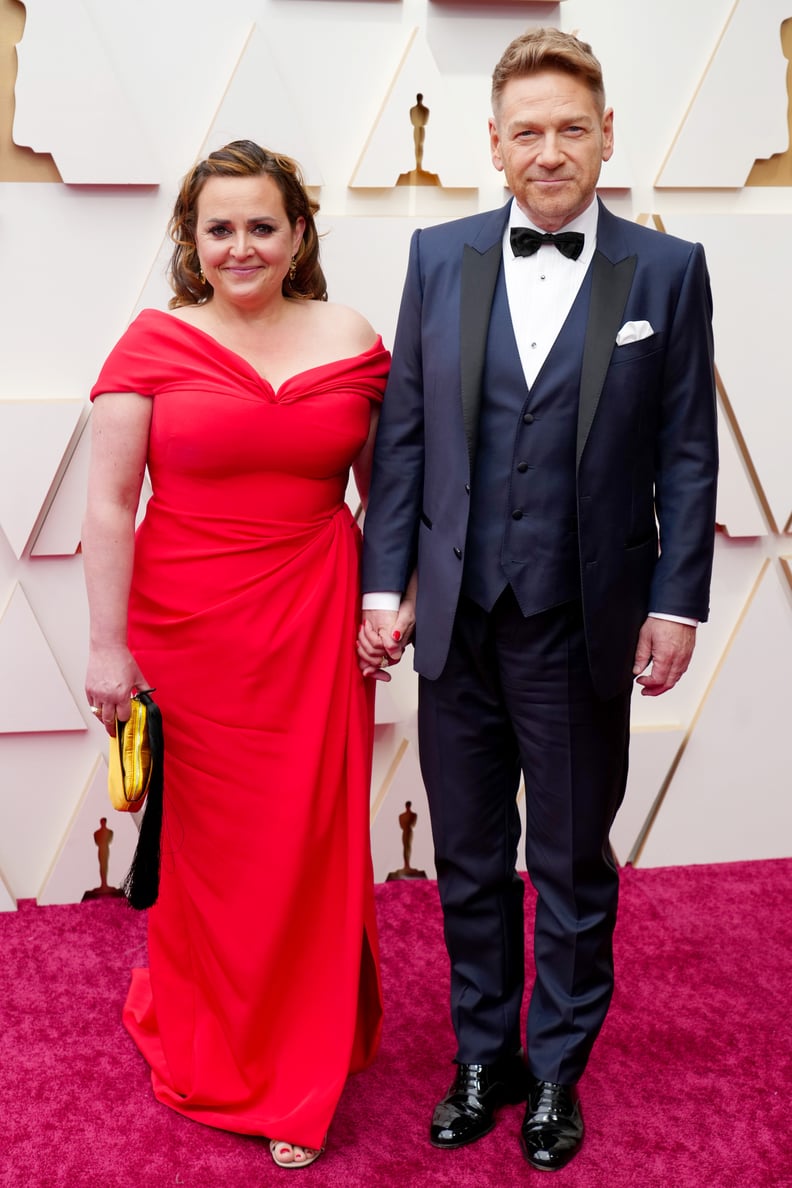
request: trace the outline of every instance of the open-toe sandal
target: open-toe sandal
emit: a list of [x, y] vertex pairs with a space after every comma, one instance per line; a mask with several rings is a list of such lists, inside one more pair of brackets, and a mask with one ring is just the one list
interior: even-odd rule
[[306, 1167], [315, 1162], [322, 1153], [324, 1148], [315, 1149], [279, 1140], [272, 1140], [269, 1145], [272, 1158], [277, 1166], [287, 1170]]

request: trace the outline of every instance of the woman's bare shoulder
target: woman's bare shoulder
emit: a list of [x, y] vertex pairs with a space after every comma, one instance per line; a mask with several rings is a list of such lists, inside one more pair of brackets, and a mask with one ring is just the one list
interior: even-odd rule
[[353, 355], [370, 349], [377, 341], [378, 335], [366, 318], [358, 311], [348, 306], [327, 302], [310, 302], [313, 307], [312, 313], [323, 332], [333, 337], [343, 349], [342, 354]]

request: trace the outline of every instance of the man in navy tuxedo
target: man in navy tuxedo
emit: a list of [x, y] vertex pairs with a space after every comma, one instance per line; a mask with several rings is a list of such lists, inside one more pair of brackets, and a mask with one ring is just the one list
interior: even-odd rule
[[[606, 106], [600, 65], [587, 43], [554, 29], [537, 29], [509, 45], [492, 77], [491, 153], [514, 198], [504, 208], [415, 232], [376, 445], [372, 488], [364, 528], [364, 621], [358, 645], [364, 673], [398, 660], [414, 629], [421, 763], [429, 801], [451, 976], [451, 1012], [458, 1045], [454, 1083], [434, 1111], [429, 1140], [437, 1147], [456, 1148], [487, 1134], [503, 1104], [528, 1099], [520, 1140], [528, 1163], [551, 1171], [568, 1163], [582, 1143], [583, 1123], [577, 1085], [611, 1002], [618, 877], [608, 835], [626, 785], [631, 683], [653, 697], [673, 687], [689, 665], [698, 623], [707, 618], [714, 535], [717, 449], [710, 290], [703, 248], [612, 216], [594, 194], [601, 167], [613, 149], [613, 111]], [[526, 867], [537, 894], [534, 934], [535, 980], [529, 1000], [526, 1054], [519, 1031], [524, 982], [523, 882], [515, 872], [520, 825], [516, 801], [521, 771], [526, 785]], [[415, 613], [410, 578], [417, 572]]]

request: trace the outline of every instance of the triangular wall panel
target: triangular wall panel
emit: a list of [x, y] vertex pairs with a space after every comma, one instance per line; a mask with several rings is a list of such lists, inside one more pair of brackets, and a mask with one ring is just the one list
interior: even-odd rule
[[[368, 319], [388, 349], [392, 349], [411, 236], [415, 230], [435, 225], [442, 220], [437, 217], [377, 217], [341, 218], [320, 213], [319, 224], [322, 235], [322, 263], [328, 280], [330, 300], [356, 308]], [[376, 283], [361, 285], [361, 278], [369, 275], [373, 261], [376, 261]]]
[[25, 5], [27, 15], [22, 41], [17, 45], [18, 67], [13, 137], [16, 144], [52, 155], [64, 182], [73, 184], [158, 185], [162, 171], [143, 131], [141, 120], [120, 86], [117, 74], [100, 40], [83, 0], [36, 0]]
[[684, 729], [680, 724], [666, 727], [634, 727], [631, 731], [628, 781], [624, 800], [611, 830], [610, 839], [618, 862], [622, 866], [629, 860], [669, 770], [684, 738]]
[[0, 733], [39, 733], [59, 731], [85, 731], [86, 724], [44, 636], [21, 586], [16, 585], [6, 606], [0, 613]]
[[742, 188], [756, 160], [765, 159], [786, 149], [789, 141], [787, 83], [787, 64], [779, 39], [780, 24], [792, 14], [788, 0], [737, 0], [674, 141], [654, 183], [659, 188]]
[[[72, 453], [67, 467], [47, 513], [30, 549], [31, 557], [73, 556], [80, 548], [82, 520], [85, 510], [91, 447], [90, 417], [84, 425], [77, 445]], [[151, 486], [147, 471], [144, 476], [136, 521], [139, 525], [151, 492]]]
[[435, 878], [433, 849], [428, 804], [420, 770], [418, 755], [413, 743], [405, 738], [398, 747], [386, 776], [377, 792], [372, 808], [371, 837], [375, 866], [375, 881], [385, 881], [389, 872], [401, 869], [403, 865], [403, 847], [399, 817], [405, 810], [406, 801], [410, 801], [412, 810], [416, 815], [410, 864], [414, 868], [425, 871], [428, 878]]
[[385, 96], [378, 116], [358, 161], [349, 184], [353, 187], [389, 188], [396, 185], [400, 176], [415, 169], [416, 159], [410, 111], [420, 93], [429, 112], [425, 133], [422, 167], [427, 173], [437, 175], [443, 188], [473, 188], [477, 186], [477, 171], [471, 164], [467, 141], [460, 140], [456, 106], [448, 94], [446, 84], [429, 49], [424, 33], [416, 28], [410, 32], [403, 55]]
[[82, 426], [79, 437], [69, 459], [42, 523], [31, 544], [30, 553], [31, 557], [75, 556], [80, 544], [81, 522], [85, 507], [88, 473], [90, 458], [90, 420], [86, 419]]
[[633, 692], [631, 714], [632, 730], [651, 729], [674, 729], [681, 724], [686, 730], [700, 709], [755, 586], [767, 556], [768, 538], [747, 539], [736, 542], [720, 532], [716, 533], [710, 617], [697, 628], [695, 648], [688, 670], [675, 687], [659, 697], [642, 696], [637, 686]]
[[289, 97], [294, 83], [282, 73], [271, 47], [270, 40], [261, 28], [253, 25], [242, 49], [238, 63], [202, 147], [199, 158], [233, 140], [249, 139], [276, 152], [281, 152], [299, 161], [304, 180], [308, 186], [319, 187], [323, 182], [310, 132], [299, 117], [299, 96], [305, 86], [302, 76], [296, 84], [297, 93], [292, 101]]
[[[792, 798], [789, 794], [792, 753], [789, 749], [789, 659], [792, 655], [792, 619], [789, 612], [789, 594], [779, 564], [767, 561], [742, 619], [692, 727], [677, 768], [639, 857], [640, 866], [737, 861], [749, 855], [755, 859], [788, 856], [792, 834]], [[787, 762], [779, 764], [777, 742], [786, 738]]]
[[767, 534], [767, 523], [757, 491], [758, 476], [751, 474], [752, 466], [744, 440], [732, 412], [730, 401], [724, 409], [725, 391], [720, 394], [718, 414], [719, 452], [719, 467], [716, 520], [730, 537], [755, 537]]
[[0, 524], [17, 556], [21, 557], [52, 487], [84, 407], [80, 400], [0, 400]]
[[[728, 392], [716, 364], [716, 385], [718, 396], [718, 435], [720, 452], [716, 519], [719, 526], [730, 538], [763, 536], [775, 521]], [[667, 232], [664, 221], [658, 213], [644, 213], [637, 216], [636, 222]], [[716, 353], [721, 338], [716, 334]], [[694, 228], [690, 233], [695, 237], [700, 231]], [[684, 231], [677, 229], [676, 234], [683, 235]]]
[[390, 682], [376, 681], [375, 708], [375, 720], [378, 725], [407, 721], [415, 718], [418, 678], [413, 668], [413, 649], [409, 646], [402, 659], [397, 665], [389, 667], [388, 672], [391, 678]]
[[[789, 345], [792, 340], [792, 303], [789, 298], [789, 279], [792, 274], [792, 214], [714, 214], [682, 212], [664, 218], [668, 233], [704, 244], [711, 277], [714, 302], [715, 347], [719, 378], [762, 489], [757, 494], [765, 500], [771, 519], [771, 531], [781, 530], [790, 514], [790, 442], [792, 438], [792, 401], [789, 397]], [[761, 300], [751, 298], [756, 288], [758, 266], [761, 271]]]
[[17, 906], [16, 901], [12, 895], [0, 871], [0, 912], [11, 911], [16, 910]]
[[601, 173], [597, 186], [598, 191], [617, 189], [632, 189], [634, 182], [634, 173], [627, 149], [617, 137], [612, 157], [607, 161], [602, 163]]
[[107, 788], [107, 764], [103, 758], [97, 758], [96, 762], [50, 869], [45, 878], [37, 898], [40, 905], [80, 902], [86, 892], [97, 891], [102, 885], [96, 832], [108, 828], [112, 834], [105, 882], [109, 888], [117, 888], [123, 880], [131, 863], [138, 837], [135, 816], [114, 811], [110, 805]]

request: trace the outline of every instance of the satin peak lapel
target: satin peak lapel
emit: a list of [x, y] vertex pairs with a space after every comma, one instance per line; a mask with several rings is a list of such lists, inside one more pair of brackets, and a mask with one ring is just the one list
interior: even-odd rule
[[614, 347], [616, 336], [621, 325], [637, 262], [636, 255], [627, 257], [614, 264], [599, 249], [592, 260], [592, 287], [582, 366], [576, 456], [576, 464], [579, 464], [596, 411]]
[[464, 423], [472, 472], [476, 452], [483, 372], [492, 302], [502, 258], [502, 239], [500, 233], [495, 243], [482, 253], [468, 244], [464, 245], [461, 274], [460, 337], [461, 389]]

